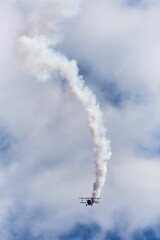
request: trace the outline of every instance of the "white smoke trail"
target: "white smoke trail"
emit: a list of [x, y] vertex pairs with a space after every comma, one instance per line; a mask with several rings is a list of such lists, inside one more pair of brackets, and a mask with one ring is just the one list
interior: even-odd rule
[[[95, 151], [95, 173], [96, 179], [93, 185], [93, 190], [92, 197], [99, 197], [104, 183], [107, 170], [107, 162], [111, 156], [110, 145], [110, 141], [106, 137], [106, 130], [104, 127], [103, 119], [103, 115], [98, 104], [95, 96], [89, 88], [85, 84], [82, 76], [79, 75], [79, 71], [75, 60], [69, 61], [67, 57], [58, 52], [56, 52], [53, 48], [56, 42], [57, 36], [54, 32], [51, 38], [53, 39], [49, 38], [50, 30], [54, 30], [57, 29], [57, 24], [61, 21], [66, 17], [69, 17], [75, 13], [75, 9], [77, 9], [78, 3], [80, 1], [70, 0], [44, 0], [41, 2], [42, 6], [42, 13], [40, 10], [32, 19], [27, 27], [26, 33], [18, 38], [17, 43], [17, 52], [20, 58], [24, 61], [27, 66], [36, 76], [40, 80], [47, 80], [50, 75], [54, 70], [58, 70], [62, 78], [65, 78], [68, 82], [70, 86], [73, 93], [82, 104], [84, 106], [95, 146], [94, 153]], [[51, 15], [47, 16], [47, 11], [51, 12], [51, 5], [53, 9], [54, 16]], [[51, 27], [53, 23], [53, 28]]]

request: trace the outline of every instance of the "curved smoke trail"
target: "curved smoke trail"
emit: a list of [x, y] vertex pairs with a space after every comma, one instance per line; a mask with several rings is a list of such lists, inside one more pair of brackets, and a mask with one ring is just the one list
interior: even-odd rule
[[[95, 146], [94, 153], [95, 151], [95, 175], [96, 179], [93, 185], [93, 190], [92, 197], [99, 197], [104, 183], [107, 170], [107, 161], [111, 158], [110, 141], [106, 137], [106, 129], [104, 128], [103, 115], [98, 104], [95, 96], [89, 88], [84, 82], [83, 77], [79, 75], [79, 70], [75, 60], [68, 61], [67, 57], [56, 51], [54, 49], [57, 39], [57, 29], [58, 23], [62, 21], [64, 18], [69, 17], [76, 13], [79, 1], [73, 0], [42, 0], [37, 12], [30, 20], [25, 32], [25, 34], [21, 35], [17, 40], [17, 53], [27, 66], [36, 76], [40, 80], [47, 80], [53, 70], [58, 70], [62, 78], [65, 78], [68, 82], [73, 93], [85, 108], [89, 126], [91, 130], [92, 135]], [[48, 37], [52, 29], [52, 38]]]

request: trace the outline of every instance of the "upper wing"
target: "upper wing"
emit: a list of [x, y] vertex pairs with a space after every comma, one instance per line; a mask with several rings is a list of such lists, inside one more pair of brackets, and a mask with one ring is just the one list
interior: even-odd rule
[[81, 198], [80, 199], [80, 203], [85, 203], [86, 204], [87, 203], [87, 199]]
[[87, 199], [87, 200], [92, 198], [85, 198], [81, 197], [81, 198], [78, 199]]
[[97, 198], [87, 197], [89, 198], [85, 197], [79, 197], [79, 199], [85, 199], [90, 200], [88, 199], [92, 200], [90, 199], [98, 200], [102, 198]]
[[87, 200], [92, 200], [90, 201], [94, 200], [93, 203], [100, 203], [99, 200], [101, 198], [92, 198], [80, 197], [79, 199], [82, 201], [79, 203], [87, 203]]

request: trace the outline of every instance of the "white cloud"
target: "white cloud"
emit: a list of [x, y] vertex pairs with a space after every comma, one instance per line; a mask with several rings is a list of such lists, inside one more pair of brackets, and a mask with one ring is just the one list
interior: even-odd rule
[[[100, 205], [93, 208], [84, 208], [78, 202], [78, 197], [82, 195], [87, 196], [92, 191], [93, 166], [92, 143], [83, 110], [72, 96], [67, 86], [57, 77], [53, 75], [50, 81], [43, 83], [39, 82], [24, 69], [20, 63], [16, 62], [13, 51], [15, 38], [19, 33], [29, 12], [34, 5], [21, 2], [11, 4], [7, 2], [0, 5], [1, 34], [0, 45], [1, 50], [0, 59], [1, 74], [0, 85], [0, 124], [14, 141], [11, 150], [9, 164], [1, 163], [0, 178], [0, 198], [1, 208], [0, 229], [3, 229], [3, 240], [11, 239], [8, 232], [8, 216], [14, 208], [18, 215], [17, 203], [22, 203], [30, 214], [39, 208], [45, 212], [44, 220], [37, 218], [32, 225], [32, 229], [35, 235], [53, 230], [56, 234], [73, 226], [76, 221], [88, 222], [92, 219], [99, 222], [104, 228], [108, 228], [115, 224], [115, 219], [123, 214], [127, 216], [131, 230], [135, 227], [143, 227], [154, 224], [159, 218], [160, 210], [159, 173], [160, 169], [159, 156], [151, 156], [145, 159], [138, 151], [137, 145], [141, 144], [154, 151], [154, 147], [157, 143], [152, 136], [159, 131], [159, 99], [159, 55], [160, 47], [159, 42], [160, 34], [158, 25], [159, 19], [159, 13], [158, 2], [144, 9], [137, 6], [133, 8], [118, 1], [95, 1], [91, 0], [82, 4], [81, 13], [75, 18], [63, 24], [62, 28], [65, 34], [64, 41], [58, 48], [67, 53], [69, 57], [74, 57], [81, 61], [86, 62], [92, 67], [86, 80], [90, 83], [90, 76], [99, 76], [95, 83], [91, 82], [98, 94], [102, 94], [100, 87], [108, 81], [115, 81], [120, 90], [129, 92], [129, 94], [137, 93], [141, 95], [141, 102], [127, 100], [121, 108], [113, 107], [107, 102], [103, 102], [103, 106], [108, 133], [112, 141], [112, 147], [113, 157], [109, 164], [108, 176]], [[24, 217], [22, 221], [26, 225]], [[24, 6], [28, 6], [27, 11]]]
[[[115, 82], [120, 92], [129, 94], [121, 108], [114, 107], [104, 103], [105, 112], [108, 134], [111, 138], [113, 156], [109, 166], [108, 184], [106, 187], [106, 199], [109, 195], [109, 201], [107, 201], [104, 213], [103, 222], [107, 222], [106, 218], [112, 217], [122, 210], [129, 215], [130, 227], [143, 227], [154, 224], [159, 219], [160, 209], [159, 201], [160, 199], [158, 183], [159, 161], [159, 156], [156, 157], [158, 147], [157, 138], [159, 134], [159, 124], [160, 120], [159, 115], [159, 78], [160, 74], [159, 69], [159, 52], [160, 48], [159, 41], [160, 34], [158, 25], [159, 19], [159, 13], [158, 0], [144, 8], [138, 5], [134, 6], [122, 4], [117, 1], [88, 1], [86, 7], [73, 23], [69, 22], [64, 26], [66, 38], [62, 47], [65, 52], [71, 57], [77, 58], [81, 63], [90, 65], [90, 72], [87, 79], [93, 76], [98, 94], [102, 94], [101, 87], [102, 83], [104, 87], [107, 81]], [[148, 157], [139, 152], [139, 146], [146, 148], [152, 153]], [[116, 183], [115, 196], [113, 193], [112, 181]], [[126, 181], [126, 185], [121, 185], [123, 181]], [[134, 177], [137, 173], [137, 180], [135, 181]], [[117, 169], [115, 174], [113, 172]], [[153, 177], [154, 173], [156, 177]]]

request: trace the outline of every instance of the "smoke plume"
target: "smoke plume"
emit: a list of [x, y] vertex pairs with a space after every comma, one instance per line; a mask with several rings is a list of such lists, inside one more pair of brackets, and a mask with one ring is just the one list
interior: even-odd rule
[[69, 61], [66, 56], [54, 50], [55, 47], [59, 39], [59, 32], [58, 28], [60, 23], [66, 18], [73, 16], [77, 12], [80, 0], [41, 0], [35, 12], [31, 17], [23, 34], [17, 40], [16, 49], [18, 56], [32, 73], [40, 80], [47, 80], [53, 71], [58, 70], [61, 77], [67, 80], [71, 88], [72, 92], [81, 103], [85, 110], [90, 130], [93, 138], [95, 159], [94, 158], [95, 168], [95, 181], [93, 185], [93, 190], [92, 197], [99, 197], [104, 183], [107, 170], [107, 161], [111, 158], [110, 141], [106, 137], [106, 129], [104, 128], [103, 115], [97, 101], [96, 97], [85, 83], [83, 79], [83, 76], [79, 75], [79, 70], [76, 61], [74, 60]]

